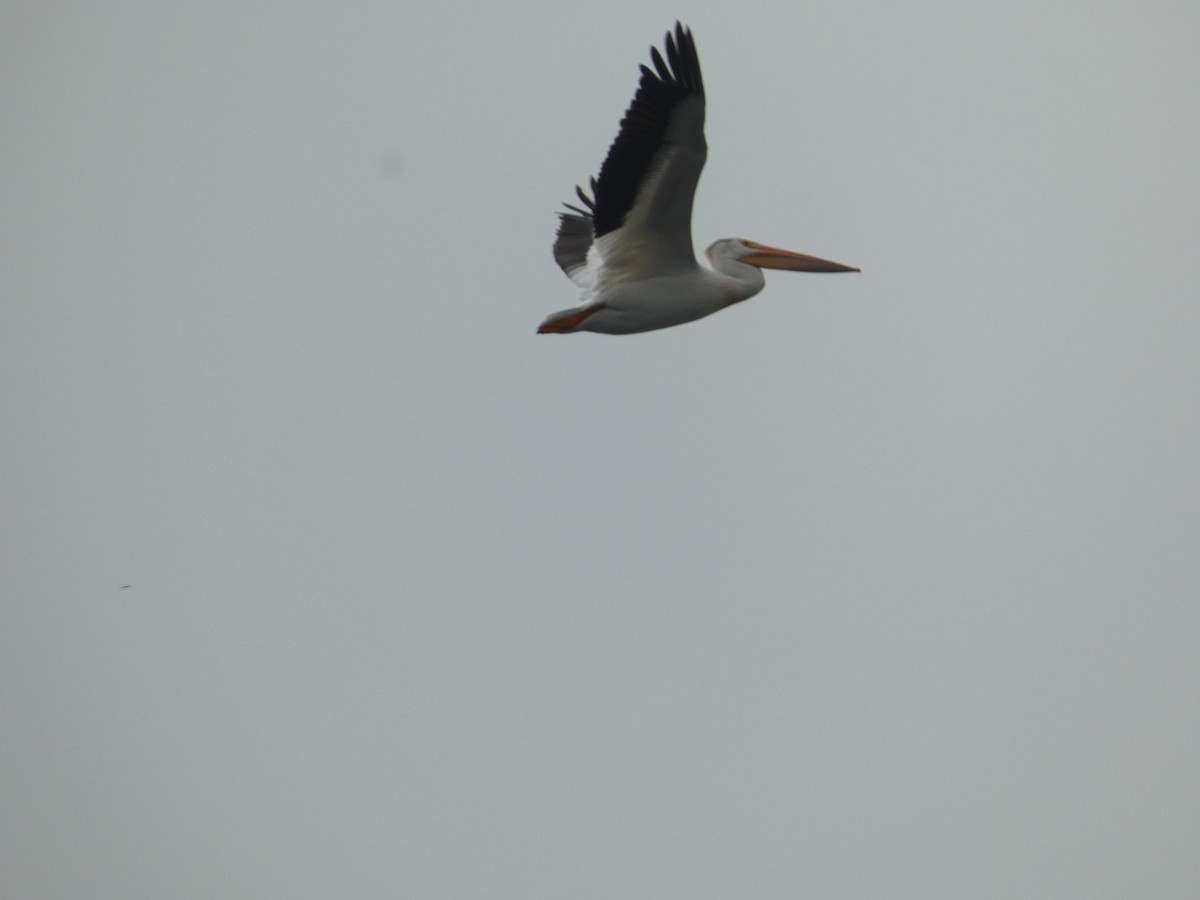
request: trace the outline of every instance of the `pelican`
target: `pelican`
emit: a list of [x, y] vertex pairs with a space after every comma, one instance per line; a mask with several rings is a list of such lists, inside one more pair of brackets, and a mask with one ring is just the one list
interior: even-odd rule
[[754, 296], [764, 288], [763, 268], [813, 272], [857, 272], [858, 268], [737, 238], [719, 240], [705, 250], [711, 269], [698, 265], [691, 237], [692, 201], [708, 151], [704, 134], [705, 96], [697, 52], [691, 31], [677, 22], [673, 35], [668, 31], [664, 41], [666, 61], [654, 46], [649, 50], [654, 71], [642, 64], [640, 84], [589, 194], [577, 185], [576, 193], [582, 206], [564, 204], [553, 252], [558, 265], [584, 291], [581, 305], [549, 315], [538, 328], [538, 333], [598, 332], [608, 334], [631, 334], [664, 328], [696, 320]]

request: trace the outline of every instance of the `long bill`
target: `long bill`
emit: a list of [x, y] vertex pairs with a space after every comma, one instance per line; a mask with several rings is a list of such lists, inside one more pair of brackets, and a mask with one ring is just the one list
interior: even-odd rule
[[811, 272], [860, 272], [858, 268], [819, 258], [782, 249], [758, 245], [752, 253], [738, 258], [740, 262], [762, 268]]

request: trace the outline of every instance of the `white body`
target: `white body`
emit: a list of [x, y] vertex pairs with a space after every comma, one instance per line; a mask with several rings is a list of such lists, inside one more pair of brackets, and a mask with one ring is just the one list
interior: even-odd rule
[[602, 288], [585, 291], [581, 305], [550, 317], [568, 315], [589, 309], [596, 309], [580, 322], [575, 329], [608, 334], [629, 334], [661, 329], [700, 319], [757, 294], [766, 284], [759, 268], [724, 257], [721, 268], [730, 274], [704, 268], [694, 260], [677, 271], [635, 280], [612, 279], [615, 283], [604, 284], [604, 268], [602, 262], [598, 267]]

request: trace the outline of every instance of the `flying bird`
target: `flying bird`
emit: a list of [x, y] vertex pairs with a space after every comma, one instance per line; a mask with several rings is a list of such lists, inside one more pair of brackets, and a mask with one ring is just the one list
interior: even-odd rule
[[577, 185], [580, 206], [565, 203], [552, 253], [565, 273], [584, 290], [581, 305], [549, 315], [538, 328], [539, 333], [595, 332], [630, 335], [694, 321], [756, 295], [766, 284], [761, 268], [814, 272], [860, 271], [853, 267], [736, 238], [719, 240], [705, 250], [711, 269], [698, 265], [692, 245], [691, 220], [694, 194], [708, 152], [704, 133], [705, 95], [696, 47], [690, 30], [677, 23], [664, 42], [666, 59], [652, 46], [650, 54], [654, 70], [642, 64], [639, 87], [589, 194]]

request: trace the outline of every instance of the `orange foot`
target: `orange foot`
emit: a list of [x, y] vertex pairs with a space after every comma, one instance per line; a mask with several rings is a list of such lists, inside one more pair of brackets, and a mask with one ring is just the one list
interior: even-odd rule
[[551, 333], [567, 333], [574, 330], [589, 317], [603, 308], [603, 305], [597, 304], [580, 309], [572, 310], [563, 313], [554, 315], [546, 319], [538, 328], [538, 334]]

